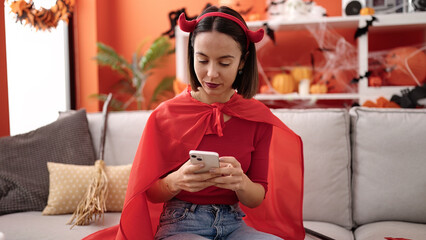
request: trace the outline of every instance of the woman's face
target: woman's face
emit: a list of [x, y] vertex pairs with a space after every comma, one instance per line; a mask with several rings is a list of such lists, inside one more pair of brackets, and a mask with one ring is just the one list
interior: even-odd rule
[[194, 42], [194, 69], [197, 77], [206, 95], [210, 102], [227, 102], [234, 92], [232, 85], [235, 80], [238, 70], [242, 68], [244, 63], [241, 59], [241, 51], [237, 42], [231, 37], [223, 33], [214, 31], [210, 32], [204, 32], [197, 35]]

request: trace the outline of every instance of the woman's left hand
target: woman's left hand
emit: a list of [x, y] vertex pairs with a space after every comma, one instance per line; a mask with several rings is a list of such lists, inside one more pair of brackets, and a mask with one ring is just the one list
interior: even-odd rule
[[221, 188], [228, 189], [233, 191], [237, 191], [243, 188], [245, 183], [244, 180], [247, 178], [244, 173], [238, 160], [234, 157], [220, 157], [220, 167], [212, 169], [209, 172], [217, 174], [220, 176], [210, 179], [209, 181], [214, 183], [215, 186]]
[[265, 190], [263, 186], [257, 183], [252, 182], [248, 176], [244, 173], [238, 160], [233, 157], [220, 157], [220, 168], [215, 168], [210, 170], [211, 173], [217, 174], [220, 176], [206, 180], [212, 183], [217, 187], [231, 190], [235, 192], [240, 202], [244, 205], [251, 208], [259, 206], [262, 202], [265, 196]]

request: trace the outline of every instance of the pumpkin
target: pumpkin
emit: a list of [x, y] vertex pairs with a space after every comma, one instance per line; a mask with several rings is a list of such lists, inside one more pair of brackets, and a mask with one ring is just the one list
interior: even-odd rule
[[303, 79], [313, 80], [312, 79], [312, 72], [311, 68], [302, 66], [298, 67], [294, 67], [291, 71], [291, 74], [296, 82], [297, 83], [298, 83]]
[[269, 86], [265, 84], [266, 85], [262, 85], [260, 88], [260, 93], [266, 94], [271, 93], [273, 93], [269, 87]]
[[285, 93], [289, 93], [294, 92], [296, 88], [296, 84], [292, 75], [285, 73], [281, 73], [275, 75], [272, 80], [272, 86], [277, 92], [285, 94]]
[[314, 83], [319, 83], [326, 84], [327, 86], [327, 93], [339, 93], [352, 92], [353, 90], [351, 86], [349, 85], [352, 79], [352, 77], [350, 77], [349, 72], [348, 72], [341, 70], [323, 70], [325, 71], [318, 72], [315, 74], [314, 79]]
[[365, 7], [360, 10], [360, 15], [374, 15], [375, 13], [375, 12], [374, 8], [369, 7]]
[[378, 76], [372, 76], [368, 78], [369, 86], [378, 87], [382, 86], [383, 82], [382, 83], [382, 78]]
[[258, 13], [252, 13], [254, 14], [249, 14], [247, 18], [247, 21], [258, 21], [262, 19], [260, 14]]
[[176, 95], [177, 95], [182, 92], [187, 88], [187, 84], [183, 83], [181, 80], [177, 79], [176, 78], [173, 82], [173, 90]]
[[417, 85], [417, 82], [413, 78], [405, 64], [406, 59], [408, 59], [407, 63], [414, 76], [416, 77], [419, 84], [420, 85], [425, 82], [426, 78], [426, 54], [414, 47], [400, 47], [390, 50], [385, 58], [385, 63], [387, 71], [386, 78], [386, 82], [391, 85], [402, 86], [406, 86]]
[[377, 102], [374, 102], [370, 100], [365, 101], [362, 105], [364, 107], [382, 108], [401, 108], [398, 104], [392, 101], [390, 101], [383, 97], [379, 97], [376, 101]]
[[362, 105], [364, 107], [368, 107], [373, 108], [377, 107], [377, 104], [370, 100], [366, 100]]
[[327, 93], [328, 89], [327, 85], [322, 83], [319, 83], [311, 85], [310, 89], [310, 93], [313, 94], [322, 94]]

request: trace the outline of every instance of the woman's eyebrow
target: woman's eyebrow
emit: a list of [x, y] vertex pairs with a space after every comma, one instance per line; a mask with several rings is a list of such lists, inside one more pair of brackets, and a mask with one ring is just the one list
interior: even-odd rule
[[[225, 56], [220, 56], [219, 59], [230, 58], [236, 58], [234, 56], [230, 55], [223, 55]], [[207, 55], [201, 52], [197, 52], [194, 54], [201, 55], [207, 57], [209, 57]]]

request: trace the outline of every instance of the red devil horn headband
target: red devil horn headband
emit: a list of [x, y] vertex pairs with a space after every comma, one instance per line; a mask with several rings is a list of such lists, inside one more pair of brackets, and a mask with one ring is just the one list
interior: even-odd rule
[[260, 29], [256, 31], [252, 31], [248, 29], [246, 25], [242, 23], [242, 21], [235, 17], [231, 15], [221, 12], [210, 12], [205, 14], [198, 17], [197, 19], [189, 21], [186, 18], [184, 13], [181, 14], [178, 21], [180, 27], [182, 31], [187, 32], [193, 32], [196, 26], [203, 18], [211, 16], [216, 16], [225, 18], [230, 20], [238, 24], [244, 31], [246, 35], [248, 40], [247, 45], [247, 49], [250, 41], [251, 42], [256, 43], [263, 39], [264, 34], [264, 30]]

